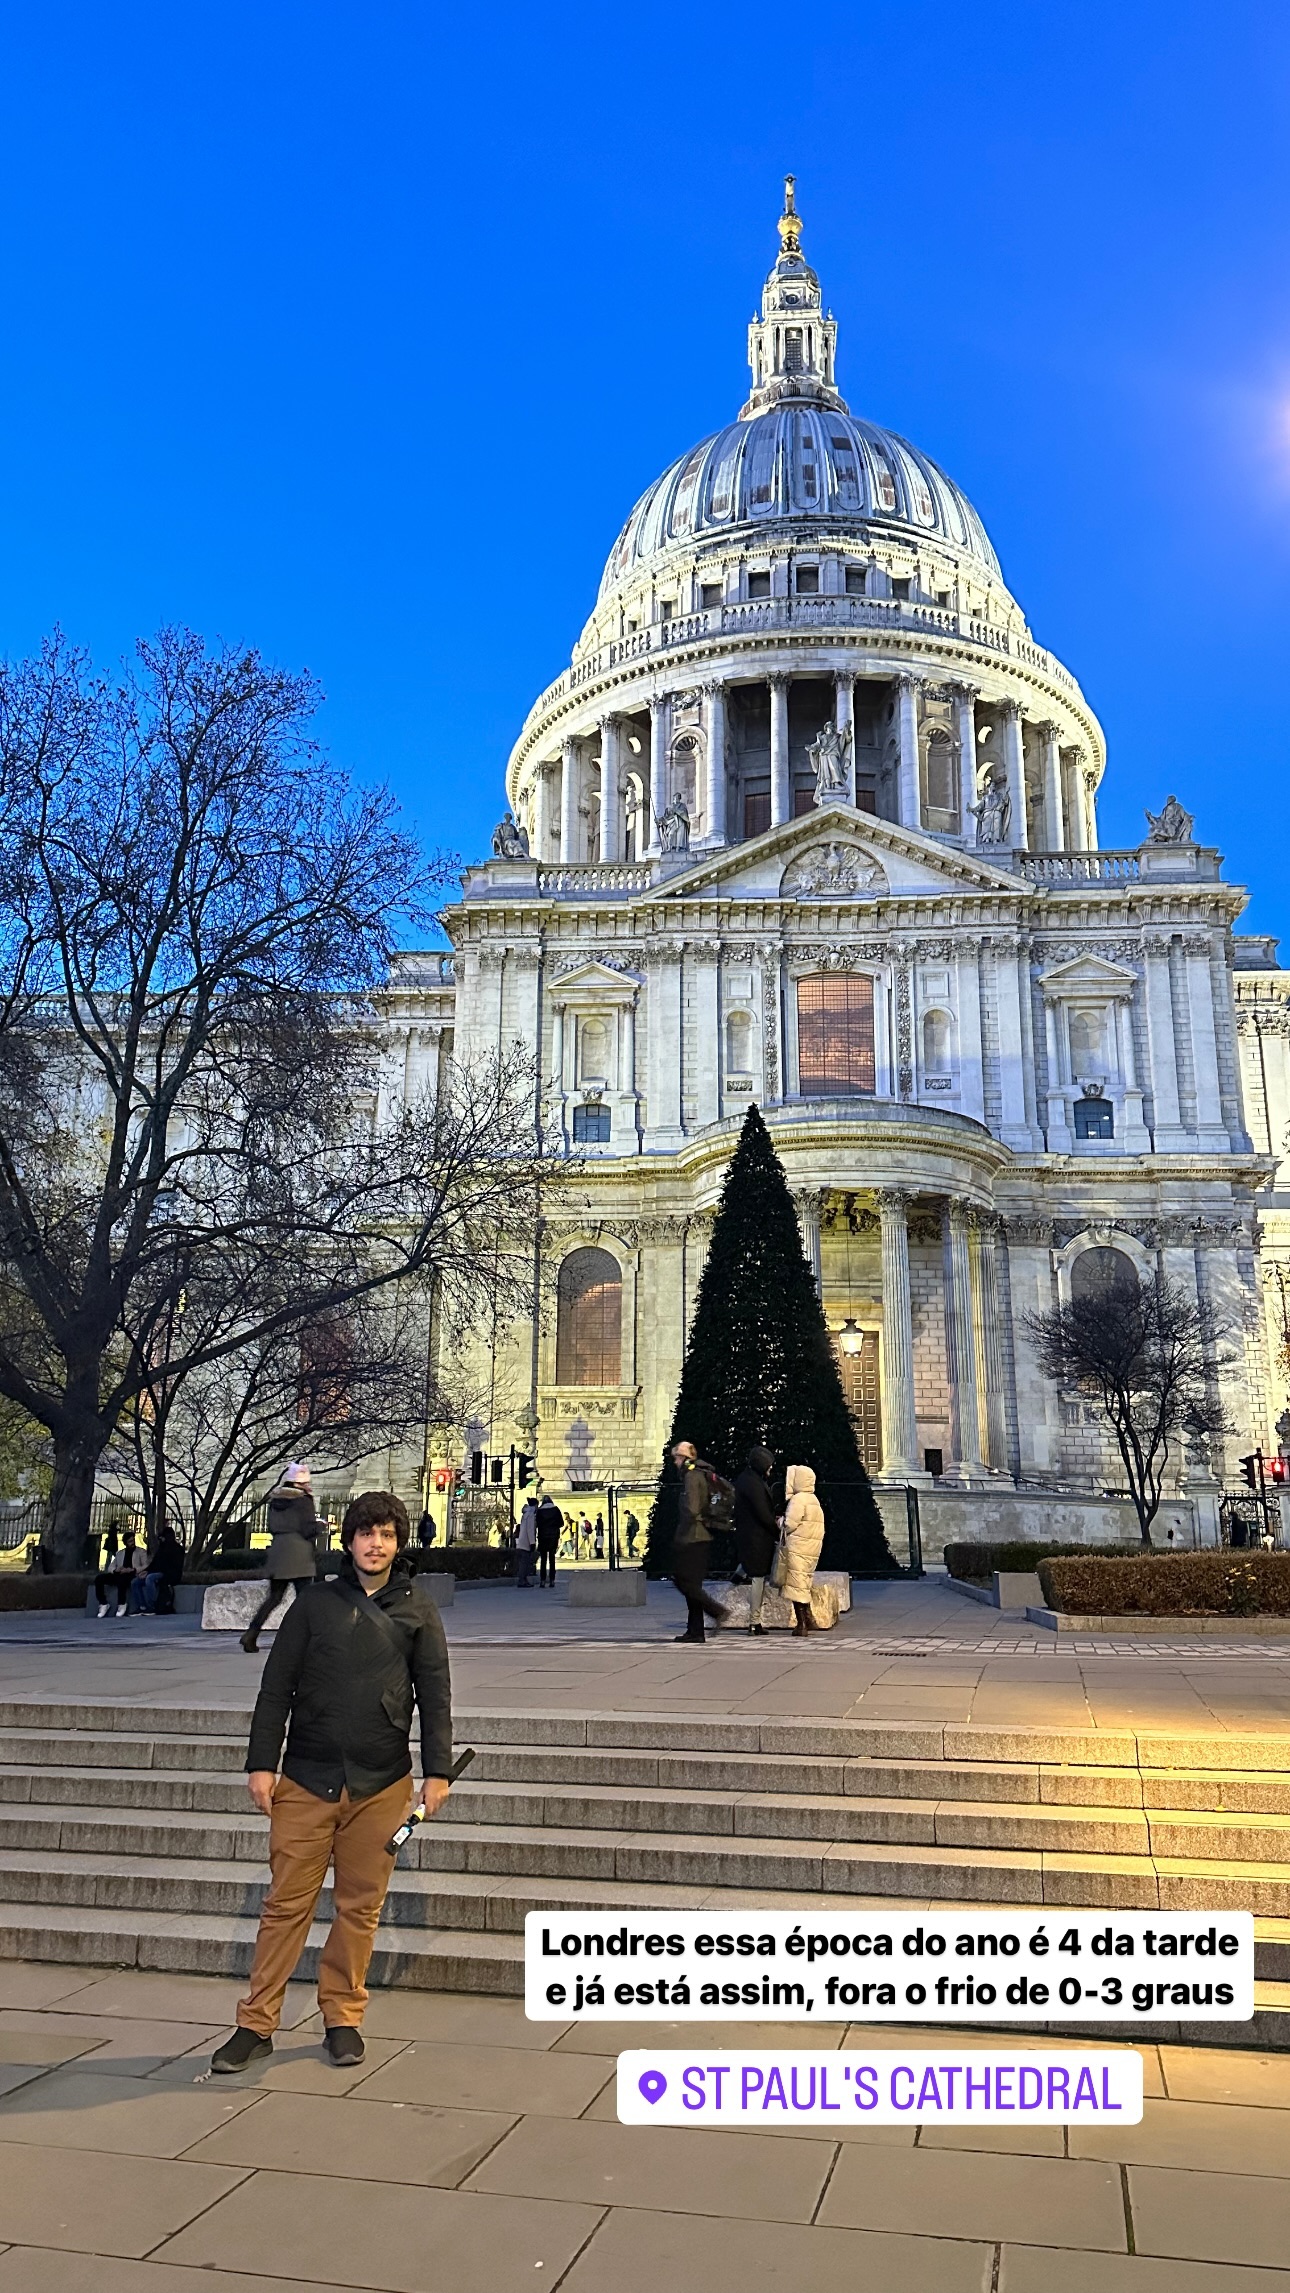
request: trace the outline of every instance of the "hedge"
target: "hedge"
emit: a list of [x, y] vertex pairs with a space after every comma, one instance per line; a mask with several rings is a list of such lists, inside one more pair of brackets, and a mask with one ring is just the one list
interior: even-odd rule
[[60, 1609], [83, 1611], [87, 1584], [94, 1579], [83, 1574], [7, 1574], [0, 1575], [0, 1612]]
[[1105, 1555], [1126, 1556], [1140, 1551], [1138, 1546], [1118, 1545], [1095, 1547], [1080, 1543], [1014, 1540], [995, 1543], [951, 1543], [944, 1548], [944, 1562], [950, 1576], [974, 1583], [988, 1583], [996, 1572], [1034, 1572], [1042, 1559], [1070, 1555]]
[[1290, 1615], [1290, 1553], [1220, 1550], [1121, 1558], [1089, 1555], [1079, 1559], [1057, 1558], [1041, 1561], [1038, 1573], [1047, 1606], [1062, 1613], [1090, 1615], [1196, 1616]]

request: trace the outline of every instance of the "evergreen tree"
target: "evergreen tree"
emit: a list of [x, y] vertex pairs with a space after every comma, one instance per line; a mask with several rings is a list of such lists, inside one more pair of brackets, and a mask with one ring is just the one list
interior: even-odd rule
[[646, 1567], [652, 1575], [668, 1574], [676, 1517], [677, 1473], [669, 1455], [673, 1442], [690, 1440], [700, 1456], [730, 1478], [742, 1469], [750, 1445], [761, 1444], [775, 1452], [780, 1475], [794, 1463], [813, 1466], [827, 1526], [821, 1566], [857, 1572], [895, 1570], [859, 1451], [825, 1317], [802, 1243], [784, 1171], [756, 1106], [749, 1108], [726, 1178], [699, 1290], [670, 1437], [651, 1515]]

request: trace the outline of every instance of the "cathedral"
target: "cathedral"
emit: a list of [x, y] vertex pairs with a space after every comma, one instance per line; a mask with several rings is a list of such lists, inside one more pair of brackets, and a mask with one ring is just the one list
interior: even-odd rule
[[507, 816], [444, 919], [453, 953], [407, 957], [389, 1008], [408, 1072], [522, 1043], [537, 1061], [547, 1120], [572, 1159], [544, 1219], [535, 1320], [491, 1340], [489, 1411], [468, 1437], [495, 1452], [533, 1447], [552, 1487], [649, 1481], [668, 1433], [690, 1317], [722, 1179], [746, 1108], [759, 1105], [788, 1174], [869, 1470], [876, 1479], [960, 1490], [1097, 1491], [1124, 1478], [1098, 1414], [1041, 1377], [1027, 1335], [1027, 1313], [1109, 1281], [1161, 1272], [1211, 1304], [1231, 1333], [1213, 1369], [1233, 1432], [1177, 1467], [1230, 1483], [1242, 1452], [1275, 1446], [1287, 1285], [1270, 1280], [1261, 1219], [1279, 1245], [1277, 1171], [1287, 1125], [1287, 998], [1272, 943], [1234, 936], [1246, 900], [1170, 794], [1133, 850], [1098, 846], [1105, 737], [1073, 674], [1031, 632], [975, 509], [920, 448], [850, 411], [838, 387], [837, 328], [806, 256], [790, 177], [775, 260], [748, 332], [751, 390], [737, 417], [667, 468], [627, 516], [569, 665], [535, 700], [506, 766]]

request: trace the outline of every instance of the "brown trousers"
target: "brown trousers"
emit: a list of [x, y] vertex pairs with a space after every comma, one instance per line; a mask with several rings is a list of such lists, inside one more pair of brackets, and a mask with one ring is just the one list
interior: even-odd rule
[[325, 1801], [283, 1775], [276, 1783], [270, 1825], [271, 1885], [262, 1908], [248, 1996], [237, 2007], [238, 2024], [267, 2038], [277, 2030], [286, 1988], [304, 1947], [330, 1862], [333, 1867], [333, 1923], [319, 1964], [318, 1997], [325, 2027], [360, 2027], [368, 1996], [365, 1981], [383, 1903], [394, 1867], [385, 1845], [411, 1806], [415, 1785], [410, 1774], [369, 1797], [353, 1801], [344, 1789], [338, 1802]]

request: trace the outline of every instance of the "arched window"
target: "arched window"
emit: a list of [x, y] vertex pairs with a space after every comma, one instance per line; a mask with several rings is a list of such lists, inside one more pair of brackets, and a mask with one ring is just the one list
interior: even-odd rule
[[1137, 1294], [1139, 1283], [1136, 1268], [1126, 1253], [1111, 1246], [1098, 1246], [1082, 1251], [1071, 1266], [1071, 1295], [1073, 1303], [1098, 1303], [1122, 1300], [1129, 1301]]
[[609, 1080], [609, 1031], [605, 1022], [596, 1018], [585, 1018], [579, 1021], [579, 1083], [598, 1082], [606, 1085]]
[[922, 1024], [923, 1066], [925, 1075], [933, 1076], [949, 1075], [952, 1070], [952, 1025], [948, 1014], [938, 1010], [929, 1010], [924, 1016]]
[[727, 1073], [744, 1074], [751, 1072], [751, 1016], [745, 1011], [737, 1010], [730, 1013], [727, 1020]]
[[1069, 1036], [1073, 1078], [1078, 1079], [1086, 1075], [1099, 1076], [1105, 1074], [1105, 1014], [1099, 1009], [1077, 1009], [1071, 1011], [1069, 1018]]
[[564, 1259], [559, 1270], [557, 1286], [557, 1383], [569, 1386], [614, 1386], [620, 1382], [622, 1277], [617, 1261], [605, 1250], [591, 1247], [575, 1250]]
[[829, 974], [803, 979], [798, 984], [798, 1034], [799, 1090], [803, 1097], [870, 1095], [876, 1087], [873, 979], [863, 975]]

